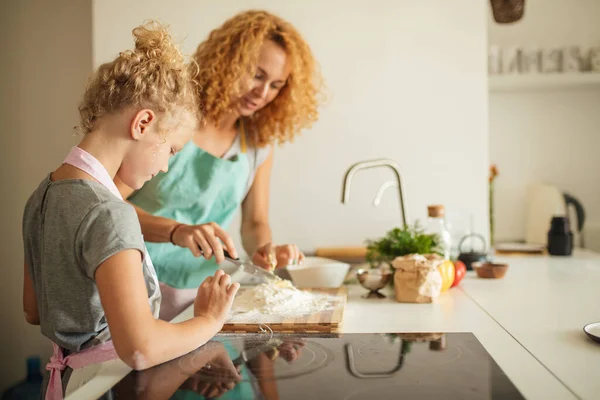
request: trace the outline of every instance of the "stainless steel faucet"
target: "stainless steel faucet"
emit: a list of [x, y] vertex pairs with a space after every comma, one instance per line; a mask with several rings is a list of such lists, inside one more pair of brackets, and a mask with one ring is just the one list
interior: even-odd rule
[[[342, 203], [347, 203], [350, 198], [350, 192], [352, 180], [355, 174], [359, 171], [365, 169], [369, 169], [381, 167], [389, 167], [394, 171], [399, 192], [399, 202], [403, 225], [405, 227], [407, 226], [401, 179], [398, 165], [393, 160], [387, 159], [377, 159], [373, 160], [364, 161], [353, 164], [347, 171], [343, 183]], [[380, 188], [377, 197], [381, 197], [380, 191], [381, 192], [390, 185], [386, 182]]]
[[390, 180], [383, 183], [379, 188], [373, 201], [373, 206], [378, 207], [381, 201], [381, 199], [385, 191], [390, 187], [398, 186], [398, 182]]

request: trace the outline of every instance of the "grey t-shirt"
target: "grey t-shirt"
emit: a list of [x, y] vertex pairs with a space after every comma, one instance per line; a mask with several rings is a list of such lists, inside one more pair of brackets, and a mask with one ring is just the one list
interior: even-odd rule
[[[133, 207], [115, 196], [103, 185], [92, 180], [75, 179], [52, 182], [49, 175], [41, 183], [28, 200], [23, 217], [23, 233], [26, 263], [33, 280], [39, 311], [41, 331], [46, 337], [71, 353], [106, 341], [111, 337], [95, 281], [95, 273], [98, 266], [111, 256], [125, 249], [136, 249], [145, 254], [145, 247], [138, 218]], [[144, 255], [143, 271], [152, 312], [157, 317], [160, 303], [160, 292], [154, 268]]]

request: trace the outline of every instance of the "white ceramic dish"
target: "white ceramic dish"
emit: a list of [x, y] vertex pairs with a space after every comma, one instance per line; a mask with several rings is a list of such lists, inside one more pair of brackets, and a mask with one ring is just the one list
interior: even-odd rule
[[342, 286], [347, 276], [350, 266], [349, 264], [330, 259], [319, 257], [307, 257], [301, 265], [290, 265], [285, 268], [290, 276], [293, 284], [298, 288], [337, 288]]
[[596, 323], [592, 323], [585, 325], [583, 329], [587, 336], [591, 339], [597, 343], [600, 343], [600, 322], [594, 322]]

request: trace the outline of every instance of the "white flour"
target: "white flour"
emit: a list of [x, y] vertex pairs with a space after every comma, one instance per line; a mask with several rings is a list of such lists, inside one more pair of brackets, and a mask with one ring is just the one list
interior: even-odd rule
[[265, 283], [245, 290], [236, 296], [232, 308], [229, 322], [257, 322], [261, 323], [276, 322], [284, 318], [293, 318], [312, 314], [324, 310], [332, 309], [336, 297], [328, 294], [314, 293], [297, 289], [288, 280], [279, 280]]

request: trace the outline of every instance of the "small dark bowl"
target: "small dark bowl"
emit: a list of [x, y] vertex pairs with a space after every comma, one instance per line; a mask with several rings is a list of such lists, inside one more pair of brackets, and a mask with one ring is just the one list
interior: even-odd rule
[[596, 323], [591, 323], [584, 326], [583, 329], [586, 334], [589, 338], [595, 342], [600, 344], [600, 322], [594, 322]]
[[508, 268], [508, 264], [504, 264], [487, 262], [476, 262], [472, 264], [472, 265], [478, 276], [478, 277], [488, 279], [500, 279], [504, 277], [506, 273]]

